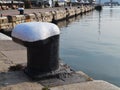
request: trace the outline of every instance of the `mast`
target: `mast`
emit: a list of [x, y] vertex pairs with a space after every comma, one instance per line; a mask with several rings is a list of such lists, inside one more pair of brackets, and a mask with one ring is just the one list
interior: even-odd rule
[[99, 14], [98, 27], [98, 40], [100, 40], [101, 30], [101, 12], [99, 10]]
[[111, 9], [113, 6], [113, 0], [110, 0], [111, 5]]
[[99, 5], [101, 5], [101, 0], [99, 0]]

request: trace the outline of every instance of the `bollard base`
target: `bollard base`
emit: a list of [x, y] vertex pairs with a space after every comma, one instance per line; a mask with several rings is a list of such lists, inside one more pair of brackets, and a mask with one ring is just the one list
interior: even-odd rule
[[59, 68], [58, 70], [53, 71], [46, 73], [39, 73], [38, 75], [34, 75], [30, 73], [29, 74], [26, 67], [25, 72], [30, 78], [32, 78], [33, 81], [36, 81], [46, 87], [47, 86], [51, 87], [61, 85], [71, 84], [74, 83], [78, 83], [87, 81], [88, 80], [84, 78], [84, 77], [77, 73], [73, 70], [67, 65], [62, 63], [60, 63]]
[[42, 72], [34, 71], [28, 70], [30, 69], [26, 67], [24, 70], [25, 74], [27, 75], [34, 80], [40, 80], [50, 78], [55, 78], [53, 77], [60, 78], [62, 74], [63, 76], [64, 74], [64, 77], [68, 76], [68, 74], [73, 72], [72, 68], [71, 70], [70, 67], [68, 65], [61, 63], [59, 64], [59, 68], [56, 70], [48, 72]]

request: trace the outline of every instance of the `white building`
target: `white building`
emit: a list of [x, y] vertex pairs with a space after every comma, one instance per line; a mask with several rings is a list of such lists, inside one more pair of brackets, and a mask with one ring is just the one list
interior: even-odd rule
[[60, 6], [61, 6], [65, 4], [65, 3], [71, 1], [69, 0], [31, 0], [31, 2], [36, 2], [37, 6], [38, 5], [41, 3], [47, 3], [48, 2], [50, 6], [50, 7], [55, 6], [55, 4], [57, 1]]

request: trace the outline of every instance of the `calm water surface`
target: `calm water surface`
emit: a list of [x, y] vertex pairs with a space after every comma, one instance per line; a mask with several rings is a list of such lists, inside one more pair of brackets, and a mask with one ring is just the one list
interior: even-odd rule
[[109, 82], [118, 86], [120, 86], [120, 7], [108, 8], [110, 7], [104, 7], [101, 13], [97, 12], [99, 11], [94, 11], [82, 16], [77, 19], [77, 21], [71, 23], [65, 27], [62, 27], [61, 30], [60, 50], [60, 56], [63, 61], [68, 64], [75, 70], [81, 70], [87, 74], [95, 79], [100, 79], [105, 80]]

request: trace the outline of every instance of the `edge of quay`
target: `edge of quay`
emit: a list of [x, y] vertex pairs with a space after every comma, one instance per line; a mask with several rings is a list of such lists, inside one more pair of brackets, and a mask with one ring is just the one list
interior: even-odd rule
[[[14, 10], [8, 13], [3, 11], [3, 15], [4, 16], [0, 17], [0, 30], [10, 30], [16, 26], [18, 24], [26, 22], [37, 22], [35, 21], [40, 22], [56, 22], [62, 20], [67, 19], [74, 16], [85, 13], [89, 12], [93, 10], [94, 10], [94, 6], [88, 5], [84, 6], [70, 7], [63, 7], [55, 8], [37, 9], [25, 9], [24, 14], [20, 15], [17, 10]], [[5, 14], [7, 15], [4, 15]]]
[[[90, 77], [81, 71], [76, 72], [79, 73], [81, 75], [81, 79], [85, 79], [86, 81], [79, 83], [75, 83], [64, 85], [60, 85], [53, 87], [46, 87], [41, 84], [40, 83], [35, 81], [31, 81], [23, 72], [24, 71], [19, 70], [19, 68], [15, 70], [11, 71], [9, 71], [9, 68], [12, 66], [17, 66], [15, 65], [26, 63], [27, 58], [26, 55], [26, 49], [24, 47], [17, 44], [12, 41], [10, 37], [7, 36], [0, 33], [0, 90], [120, 90], [120, 88], [114, 85], [102, 80], [94, 80]], [[3, 39], [4, 36], [5, 39]], [[2, 36], [2, 39], [1, 37]]]

